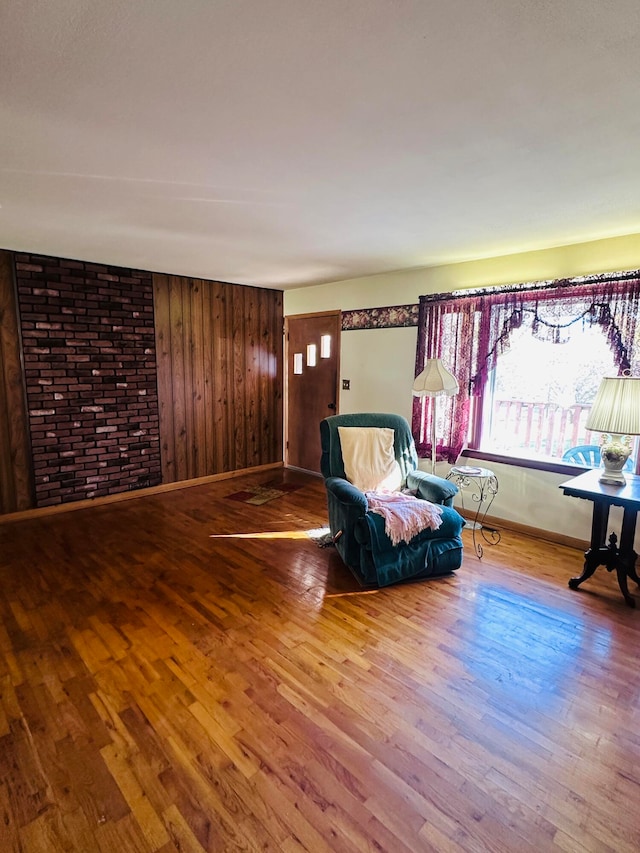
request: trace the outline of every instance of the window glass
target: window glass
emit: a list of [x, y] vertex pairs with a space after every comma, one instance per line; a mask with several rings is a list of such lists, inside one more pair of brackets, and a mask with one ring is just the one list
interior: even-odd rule
[[582, 327], [579, 323], [559, 344], [533, 336], [530, 324], [511, 332], [509, 349], [498, 357], [496, 367], [489, 379], [481, 406], [482, 413], [480, 435], [477, 442], [479, 449], [511, 456], [561, 459], [566, 451], [578, 445], [600, 445], [600, 434], [588, 432], [585, 428], [587, 416], [603, 375], [618, 375], [612, 352], [600, 327]]
[[315, 367], [317, 362], [317, 349], [316, 344], [308, 344], [307, 347], [307, 366], [311, 367]]
[[320, 351], [320, 355], [322, 359], [330, 358], [331, 354], [331, 335], [321, 335]]

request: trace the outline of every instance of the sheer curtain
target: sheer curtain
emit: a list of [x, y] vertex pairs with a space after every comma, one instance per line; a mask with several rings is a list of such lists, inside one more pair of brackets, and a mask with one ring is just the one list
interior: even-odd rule
[[[472, 396], [481, 396], [499, 355], [508, 349], [511, 332], [525, 324], [534, 336], [559, 343], [563, 342], [576, 325], [600, 327], [610, 346], [620, 373], [629, 369], [635, 374], [640, 366], [640, 271], [549, 282], [425, 296], [420, 297], [415, 376], [423, 369], [427, 358], [441, 358], [458, 380], [461, 390], [455, 397], [438, 399], [438, 411], [436, 458], [454, 464], [468, 438]], [[432, 398], [414, 398], [412, 428], [418, 454], [423, 457], [431, 456], [430, 428], [435, 409]]]

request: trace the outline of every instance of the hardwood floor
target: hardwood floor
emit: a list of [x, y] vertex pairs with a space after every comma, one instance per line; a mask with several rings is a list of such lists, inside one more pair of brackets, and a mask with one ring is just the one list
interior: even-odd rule
[[30, 853], [140, 851], [426, 851], [638, 851], [640, 847], [640, 612], [624, 606], [615, 578], [602, 569], [578, 591], [568, 590], [567, 579], [581, 570], [582, 553], [508, 532], [478, 561], [465, 531], [466, 554], [463, 568], [445, 579], [362, 592], [333, 549], [320, 549], [304, 532], [327, 523], [323, 481], [288, 472], [284, 477], [304, 487], [268, 504], [253, 506], [227, 499], [245, 485], [273, 478], [273, 472], [41, 519], [0, 524], [0, 850]]

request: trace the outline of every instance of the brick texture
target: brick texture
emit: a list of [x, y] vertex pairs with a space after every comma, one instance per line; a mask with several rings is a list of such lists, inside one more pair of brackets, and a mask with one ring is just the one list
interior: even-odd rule
[[27, 254], [16, 254], [16, 272], [37, 505], [44, 506], [112, 494], [161, 483], [160, 447], [152, 282], [151, 273]]

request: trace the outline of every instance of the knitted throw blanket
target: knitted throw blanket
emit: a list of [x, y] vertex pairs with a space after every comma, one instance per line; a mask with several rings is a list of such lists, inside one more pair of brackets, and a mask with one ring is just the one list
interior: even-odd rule
[[442, 525], [442, 507], [427, 501], [412, 496], [399, 493], [387, 493], [365, 492], [370, 510], [382, 516], [385, 521], [385, 531], [393, 544], [397, 545], [402, 541], [409, 542], [412, 537], [427, 527], [435, 531]]

